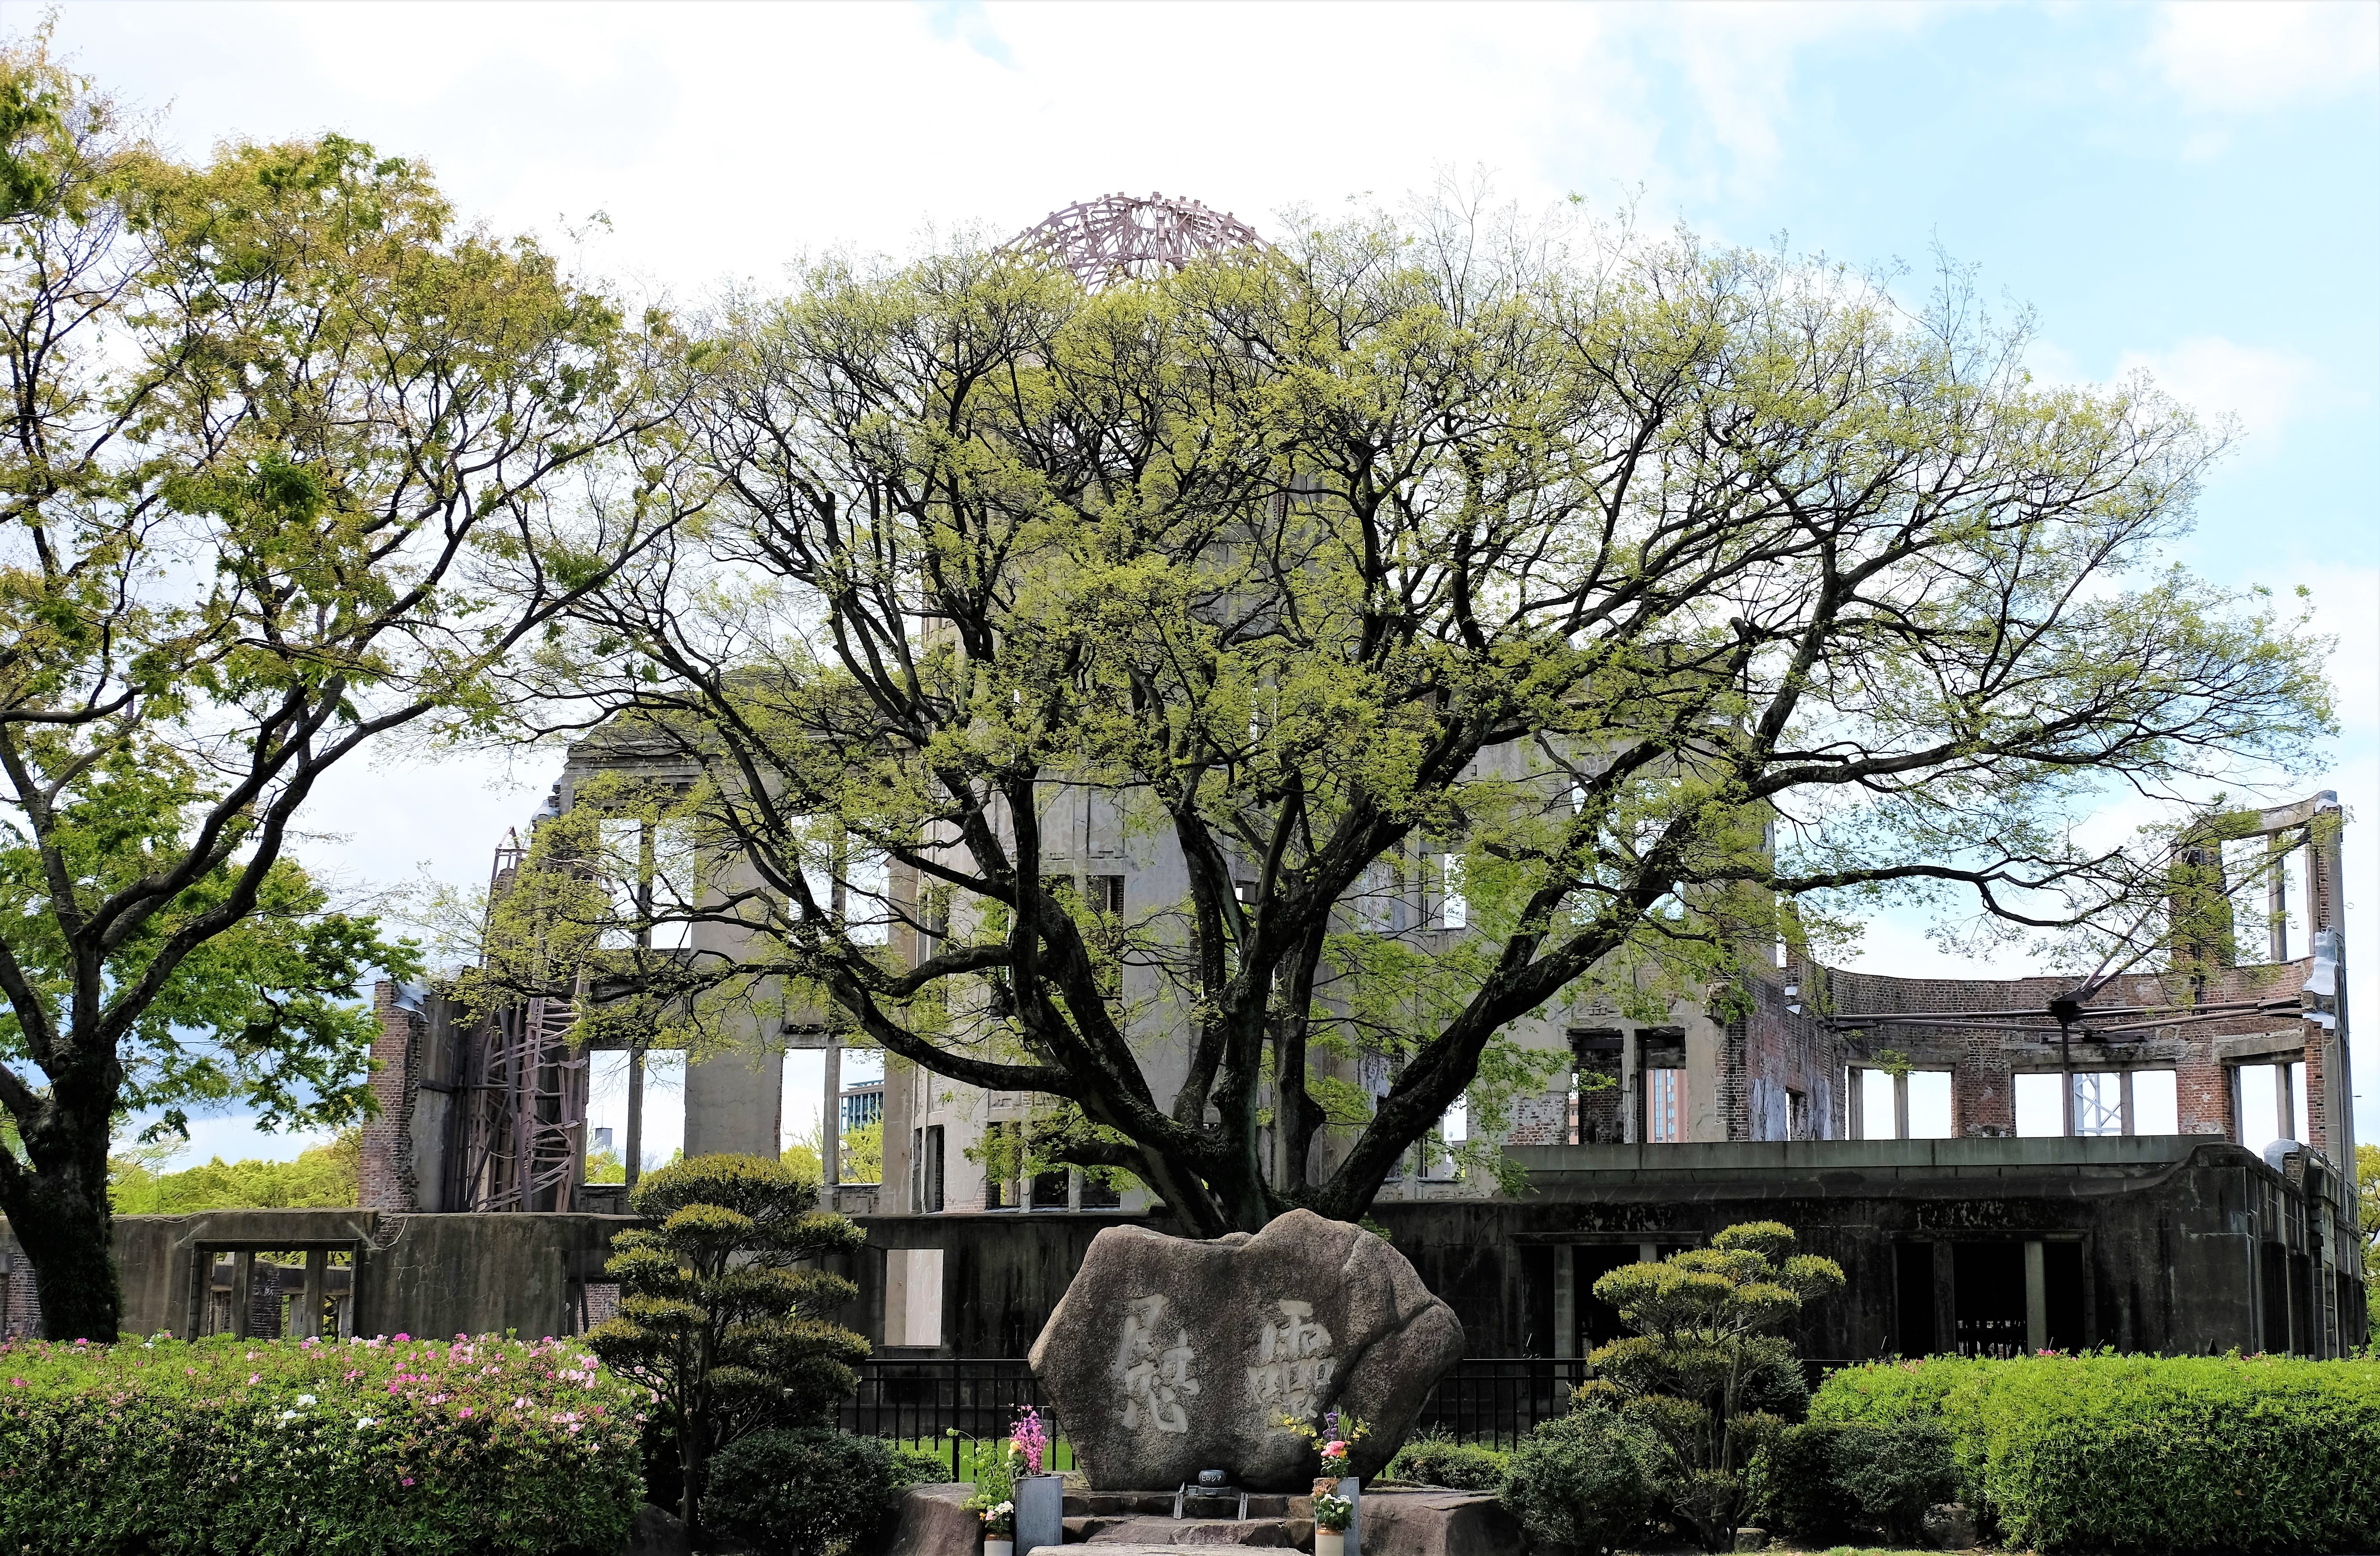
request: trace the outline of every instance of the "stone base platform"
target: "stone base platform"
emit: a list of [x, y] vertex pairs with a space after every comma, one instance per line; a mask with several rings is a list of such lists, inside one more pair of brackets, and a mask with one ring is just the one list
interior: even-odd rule
[[[1083, 1556], [1171, 1556], [1193, 1546], [1218, 1556], [1246, 1552], [1275, 1556], [1313, 1550], [1312, 1499], [1306, 1496], [1251, 1495], [1246, 1520], [1236, 1519], [1237, 1501], [1192, 1502], [1184, 1512], [1212, 1511], [1224, 1516], [1172, 1518], [1173, 1492], [1079, 1492], [1070, 1488], [1064, 1497], [1065, 1547], [1038, 1549], [1050, 1556], [1074, 1546], [1097, 1547]], [[1444, 1490], [1366, 1489], [1361, 1501], [1362, 1556], [1517, 1556], [1526, 1543], [1523, 1532], [1491, 1495]], [[964, 1482], [914, 1487], [906, 1495], [890, 1556], [978, 1556], [980, 1522], [963, 1507], [974, 1489]]]

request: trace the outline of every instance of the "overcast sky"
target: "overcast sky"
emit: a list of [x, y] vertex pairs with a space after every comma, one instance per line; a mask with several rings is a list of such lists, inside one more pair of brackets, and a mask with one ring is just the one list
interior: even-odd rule
[[[343, 131], [431, 164], [466, 213], [566, 246], [602, 211], [582, 261], [643, 289], [690, 298], [730, 278], [774, 283], [790, 256], [836, 247], [899, 252], [953, 226], [1007, 234], [1073, 201], [1112, 190], [1190, 195], [1269, 229], [1285, 208], [1387, 200], [1483, 169], [1500, 192], [1535, 208], [1573, 195], [1730, 241], [1820, 251], [1864, 265], [1949, 253], [1980, 264], [1987, 293], [2036, 310], [2045, 376], [2103, 380], [2143, 365], [2201, 410], [2237, 414], [2247, 438], [2212, 481], [2181, 561], [2225, 582], [2310, 587], [2325, 629], [2337, 635], [2344, 731], [2325, 777], [2350, 808], [2349, 907], [2362, 1138], [2380, 1139], [2380, 538], [2371, 470], [2380, 322], [2372, 279], [2380, 219], [2380, 6], [1330, 6], [65, 5], [57, 40], [85, 71], [159, 116], [159, 138], [194, 158], [218, 140]], [[346, 772], [318, 811], [310, 858], [359, 880], [484, 878], [493, 845], [537, 805], [559, 758], [528, 751], [514, 762], [398, 762]], [[1863, 963], [1879, 972], [1942, 967], [1912, 925], [1876, 929]], [[287, 1154], [297, 1147], [227, 1118], [200, 1124], [197, 1154]], [[789, 1083], [788, 1129], [815, 1117], [815, 1066]], [[653, 1141], [674, 1145], [674, 1099], [658, 1097]]]

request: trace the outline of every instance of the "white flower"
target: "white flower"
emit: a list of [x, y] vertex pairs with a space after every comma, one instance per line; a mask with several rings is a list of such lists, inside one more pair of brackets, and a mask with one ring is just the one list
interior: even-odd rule
[[375, 1419], [368, 1416], [359, 1416], [355, 1423], [357, 1429], [363, 1429], [373, 1426], [377, 1424]]
[[298, 1418], [299, 1413], [295, 1410], [285, 1410], [280, 1414], [278, 1418], [285, 1422]]
[[298, 1396], [296, 1403], [300, 1406], [312, 1406], [317, 1403], [315, 1395], [309, 1393]]

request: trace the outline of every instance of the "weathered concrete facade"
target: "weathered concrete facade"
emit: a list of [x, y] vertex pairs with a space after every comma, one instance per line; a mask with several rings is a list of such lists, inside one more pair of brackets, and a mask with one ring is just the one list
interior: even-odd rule
[[[1457, 1310], [1471, 1355], [1578, 1356], [1618, 1333], [1615, 1317], [1591, 1295], [1595, 1277], [1617, 1265], [1699, 1245], [1726, 1224], [1773, 1219], [1795, 1227], [1804, 1248], [1843, 1265], [1849, 1290], [1810, 1312], [1798, 1337], [1807, 1355], [1839, 1360], [1943, 1351], [2112, 1345], [2130, 1352], [2199, 1353], [2232, 1348], [2332, 1355], [2365, 1342], [2363, 1298], [2351, 1250], [2325, 1238], [2345, 1184], [2306, 1151], [2271, 1164], [2224, 1142], [2167, 1137], [1522, 1148], [1533, 1189], [1524, 1200], [1381, 1204], [1374, 1213], [1434, 1292]], [[863, 1295], [849, 1321], [886, 1337], [888, 1277], [925, 1250], [940, 1255], [940, 1343], [906, 1354], [1015, 1356], [1032, 1341], [1107, 1217], [1026, 1212], [1010, 1217], [867, 1217], [869, 1244], [856, 1271]]]
[[[516, 1332], [530, 1338], [579, 1332], [589, 1319], [590, 1298], [600, 1318], [609, 1295], [600, 1274], [613, 1234], [635, 1222], [626, 1217], [586, 1214], [391, 1214], [370, 1210], [253, 1210], [116, 1218], [114, 1246], [123, 1282], [125, 1334], [302, 1334], [321, 1331], [305, 1321], [302, 1302], [290, 1303], [286, 1328], [277, 1317], [260, 1326], [261, 1305], [248, 1300], [260, 1256], [281, 1256], [274, 1269], [304, 1269], [334, 1296], [338, 1331], [358, 1335]], [[34, 1332], [39, 1309], [30, 1269], [0, 1222], [0, 1266], [13, 1332]]]

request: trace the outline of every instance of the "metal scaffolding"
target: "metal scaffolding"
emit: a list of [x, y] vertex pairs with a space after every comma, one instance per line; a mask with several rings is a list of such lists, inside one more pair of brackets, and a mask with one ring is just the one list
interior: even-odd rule
[[[570, 1210], [584, 1153], [590, 1061], [567, 1039], [577, 1015], [571, 1001], [533, 997], [483, 1015], [463, 1045], [461, 1073], [455, 1087], [460, 1117], [443, 1203], [453, 1210]], [[491, 881], [491, 902], [510, 887], [526, 854], [516, 834], [497, 848]]]

